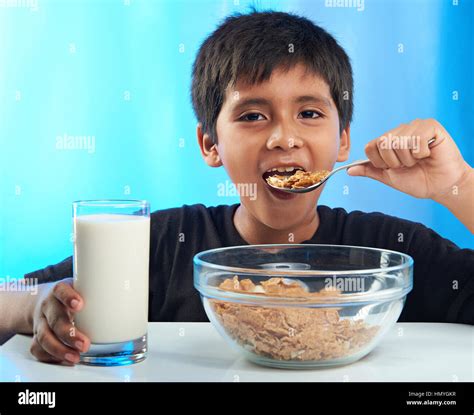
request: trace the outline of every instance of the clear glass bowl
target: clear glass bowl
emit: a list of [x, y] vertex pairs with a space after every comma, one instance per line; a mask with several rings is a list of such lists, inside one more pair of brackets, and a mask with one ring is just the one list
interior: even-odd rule
[[200, 293], [208, 318], [221, 335], [234, 347], [255, 363], [269, 366], [285, 368], [311, 368], [352, 363], [370, 352], [399, 317], [407, 294], [412, 288], [413, 259], [409, 256], [395, 251], [353, 246], [331, 245], [292, 244], [288, 245], [255, 245], [221, 248], [201, 252], [194, 257], [194, 285]]

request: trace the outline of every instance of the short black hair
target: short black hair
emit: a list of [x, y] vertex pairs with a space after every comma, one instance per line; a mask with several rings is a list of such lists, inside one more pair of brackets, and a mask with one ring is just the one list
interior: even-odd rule
[[241, 80], [250, 85], [258, 84], [269, 79], [273, 71], [278, 68], [289, 69], [299, 63], [305, 65], [308, 70], [322, 77], [328, 85], [338, 111], [340, 128], [341, 132], [351, 122], [353, 110], [353, 75], [349, 57], [344, 50], [330, 34], [308, 19], [291, 13], [272, 11], [253, 11], [247, 14], [236, 13], [227, 17], [201, 45], [193, 66], [191, 97], [195, 115], [202, 124], [204, 132], [209, 134], [213, 142], [217, 144], [216, 122], [224, 101], [226, 88]]

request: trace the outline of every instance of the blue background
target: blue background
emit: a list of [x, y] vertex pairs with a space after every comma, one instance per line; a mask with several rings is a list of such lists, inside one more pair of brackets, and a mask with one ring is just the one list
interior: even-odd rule
[[[352, 126], [352, 160], [363, 157], [363, 148], [367, 142], [401, 123], [417, 118], [434, 117], [442, 123], [454, 138], [468, 163], [473, 165], [473, 1], [460, 0], [457, 6], [450, 0], [364, 0], [364, 9], [325, 7], [325, 0], [285, 1], [140, 1], [136, 0], [62, 1], [31, 0], [28, 7], [0, 7], [0, 201], [0, 276], [20, 277], [25, 273], [56, 263], [72, 254], [71, 231], [71, 202], [80, 199], [113, 198], [149, 199], [153, 210], [195, 203], [210, 205], [236, 203], [236, 198], [217, 196], [217, 185], [228, 180], [224, 170], [208, 168], [201, 159], [196, 141], [194, 117], [189, 98], [191, 66], [199, 45], [225, 16], [235, 11], [247, 11], [250, 4], [262, 9], [290, 11], [305, 15], [331, 32], [351, 56], [355, 77], [355, 114]], [[325, 188], [320, 203], [349, 210], [379, 211], [425, 224], [462, 247], [474, 248], [473, 237], [448, 210], [431, 201], [412, 198], [367, 178], [352, 178], [341, 172]], [[56, 148], [57, 137], [65, 135], [95, 137], [94, 152], [81, 149], [63, 150]], [[453, 91], [458, 91], [459, 99], [453, 101]], [[403, 44], [404, 52], [399, 54], [399, 44]], [[350, 194], [342, 193], [346, 184]]]

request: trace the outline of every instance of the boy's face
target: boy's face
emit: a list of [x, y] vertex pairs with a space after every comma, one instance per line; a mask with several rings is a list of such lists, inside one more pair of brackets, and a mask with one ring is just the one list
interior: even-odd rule
[[[337, 109], [332, 99], [328, 85], [319, 77], [309, 72], [305, 73], [305, 67], [299, 64], [287, 71], [275, 70], [269, 80], [257, 85], [250, 86], [238, 81], [234, 88], [228, 88], [224, 103], [218, 117], [216, 126], [218, 145], [212, 145], [205, 133], [201, 147], [207, 147], [203, 154], [208, 164], [212, 166], [223, 165], [232, 181], [241, 191], [240, 197], [242, 205], [256, 220], [275, 230], [290, 230], [315, 216], [315, 208], [323, 186], [317, 190], [306, 194], [290, 194], [271, 189], [262, 176], [269, 169], [281, 167], [302, 167], [305, 171], [331, 170], [336, 161], [347, 161], [349, 149], [349, 127], [339, 134], [339, 121]], [[256, 194], [251, 194], [248, 189], [256, 189]]]

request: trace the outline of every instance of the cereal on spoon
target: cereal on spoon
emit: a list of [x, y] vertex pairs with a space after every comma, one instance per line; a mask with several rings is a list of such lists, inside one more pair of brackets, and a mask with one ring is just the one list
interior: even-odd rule
[[279, 175], [278, 174], [270, 176], [266, 178], [267, 183], [275, 187], [294, 189], [305, 188], [313, 185], [323, 180], [328, 176], [330, 172], [326, 170], [322, 170], [314, 172], [309, 172], [302, 170], [297, 170], [295, 173], [289, 176]]

